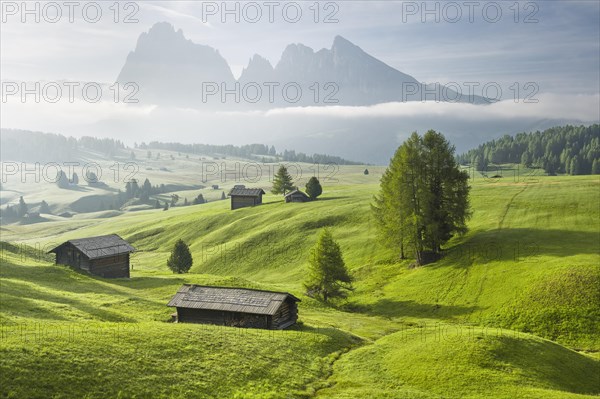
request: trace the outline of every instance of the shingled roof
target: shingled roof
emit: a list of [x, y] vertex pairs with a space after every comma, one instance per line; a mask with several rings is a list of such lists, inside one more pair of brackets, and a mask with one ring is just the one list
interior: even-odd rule
[[249, 196], [256, 197], [266, 193], [260, 188], [251, 188], [235, 187], [230, 191], [229, 195], [232, 196]]
[[308, 195], [298, 189], [296, 189], [290, 192], [283, 196], [285, 197], [283, 198], [298, 194], [308, 199], [309, 198], [311, 198]]
[[287, 298], [291, 298], [295, 301], [301, 300], [288, 293], [239, 288], [194, 285], [184, 284], [167, 305], [171, 307], [213, 310], [247, 313], [265, 315], [274, 315], [282, 304]]
[[95, 259], [113, 256], [128, 253], [135, 251], [135, 248], [116, 234], [70, 240], [65, 242], [49, 251], [47, 253], [51, 253], [55, 252], [64, 245], [71, 244], [90, 259]]

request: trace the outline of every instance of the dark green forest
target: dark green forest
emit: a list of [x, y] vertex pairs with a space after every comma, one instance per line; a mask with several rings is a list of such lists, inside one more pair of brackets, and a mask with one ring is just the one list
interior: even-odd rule
[[473, 165], [478, 171], [485, 171], [490, 164], [521, 164], [527, 167], [542, 168], [550, 175], [561, 174], [579, 175], [600, 174], [600, 125], [595, 124], [588, 126], [573, 126], [569, 125], [549, 128], [541, 132], [537, 131], [532, 133], [520, 133], [514, 136], [506, 135], [498, 139], [487, 142], [457, 157], [458, 161], [464, 165]]
[[143, 149], [158, 149], [197, 154], [214, 154], [237, 157], [261, 161], [268, 159], [289, 162], [295, 162], [318, 163], [323, 164], [330, 163], [340, 165], [358, 165], [364, 163], [351, 161], [335, 156], [324, 154], [314, 154], [310, 155], [292, 150], [285, 150], [281, 152], [277, 152], [275, 147], [262, 144], [250, 144], [238, 146], [232, 145], [187, 144], [177, 143], [166, 143], [153, 141], [147, 144], [142, 142], [138, 148]]

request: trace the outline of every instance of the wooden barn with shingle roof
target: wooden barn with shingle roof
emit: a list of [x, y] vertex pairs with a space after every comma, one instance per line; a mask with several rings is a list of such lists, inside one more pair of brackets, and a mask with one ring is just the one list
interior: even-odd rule
[[238, 208], [260, 205], [258, 204], [262, 204], [262, 196], [266, 193], [260, 188], [246, 188], [242, 185], [236, 185], [229, 193], [231, 200], [231, 210], [240, 209]]
[[56, 254], [56, 264], [65, 264], [101, 277], [112, 278], [130, 277], [130, 253], [136, 251], [133, 247], [119, 236], [115, 234], [110, 235], [101, 236], [69, 240], [47, 252]]
[[298, 316], [297, 302], [301, 300], [288, 293], [239, 288], [193, 285], [184, 284], [166, 306], [177, 308], [177, 322], [201, 323], [252, 328], [275, 329], [284, 329], [296, 323]]

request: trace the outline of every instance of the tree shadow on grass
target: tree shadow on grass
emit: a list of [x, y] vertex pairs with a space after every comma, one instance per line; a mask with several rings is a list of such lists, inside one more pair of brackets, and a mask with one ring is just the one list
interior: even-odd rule
[[350, 198], [352, 197], [348, 196], [333, 196], [329, 197], [325, 196], [327, 197], [321, 197], [317, 198], [316, 202], [334, 200], [338, 200]]
[[[63, 296], [56, 295], [46, 292], [41, 289], [37, 289], [28, 284], [5, 279], [2, 283], [2, 294], [22, 298], [28, 300], [23, 302], [17, 309], [13, 309], [13, 311], [23, 312], [25, 317], [32, 310], [44, 310], [34, 303], [34, 300], [48, 302], [60, 305], [66, 305], [74, 308], [94, 318], [102, 321], [121, 322], [134, 322], [135, 320], [126, 316], [100, 308], [96, 305], [86, 303], [85, 298], [81, 300], [77, 300]], [[59, 320], [64, 320], [64, 317], [56, 314], [47, 314], [44, 318], [52, 319], [60, 316]], [[36, 312], [37, 315], [42, 315], [44, 312]], [[32, 304], [36, 308], [29, 308]]]
[[342, 306], [341, 309], [345, 311], [361, 313], [372, 316], [378, 316], [387, 318], [410, 317], [454, 318], [455, 317], [469, 314], [478, 309], [478, 306], [461, 306], [417, 303], [411, 300], [403, 301], [384, 298], [373, 303], [365, 304], [350, 303]]
[[584, 254], [593, 255], [600, 251], [599, 236], [597, 232], [573, 231], [558, 229], [507, 228], [480, 232], [473, 232], [462, 242], [446, 250], [442, 262], [436, 262], [440, 266], [450, 263], [457, 267], [469, 266], [473, 264], [484, 264], [496, 261], [513, 262], [541, 262], [541, 256], [565, 257]]
[[[40, 288], [40, 292], [47, 289], [80, 295], [84, 299], [86, 294], [108, 295], [117, 298], [134, 302], [138, 305], [150, 308], [164, 305], [168, 302], [157, 299], [149, 299], [141, 297], [137, 293], [133, 295], [130, 290], [142, 290], [173, 286], [173, 295], [184, 282], [184, 278], [136, 277], [129, 279], [107, 279], [89, 274], [83, 271], [72, 269], [65, 265], [43, 266], [33, 266], [15, 265], [11, 263], [2, 264], [2, 277], [21, 284], [20, 281], [34, 284]], [[3, 279], [2, 289], [6, 283], [10, 282]]]
[[142, 276], [138, 277], [133, 277], [129, 279], [120, 279], [102, 280], [105, 282], [118, 286], [124, 287], [135, 290], [140, 290], [162, 288], [170, 286], [175, 286], [173, 294], [174, 294], [181, 284], [182, 285], [187, 282], [188, 278], [181, 276], [169, 278], [146, 276]]

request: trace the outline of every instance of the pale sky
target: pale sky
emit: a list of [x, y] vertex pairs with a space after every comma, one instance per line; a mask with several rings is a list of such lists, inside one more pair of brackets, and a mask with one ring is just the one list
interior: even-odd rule
[[[157, 22], [168, 21], [192, 41], [214, 47], [224, 56], [237, 77], [254, 52], [262, 55], [275, 65], [287, 44], [302, 43], [316, 50], [330, 47], [335, 35], [342, 35], [370, 54], [399, 70], [425, 82], [495, 81], [500, 82], [537, 82], [541, 92], [591, 94], [598, 93], [600, 81], [600, 1], [551, 1], [521, 2], [517, 8], [513, 1], [479, 2], [471, 8], [464, 6], [465, 2], [456, 2], [458, 9], [441, 2], [408, 2], [392, 1], [378, 2], [354, 1], [320, 2], [316, 8], [313, 2], [275, 2], [274, 6], [264, 6], [269, 2], [228, 2], [226, 8], [239, 11], [226, 15], [221, 2], [157, 1], [120, 2], [116, 23], [114, 2], [81, 2], [72, 11], [74, 22], [69, 22], [69, 8], [60, 6], [61, 18], [53, 24], [58, 11], [46, 2], [28, 2], [27, 7], [34, 13], [26, 14], [21, 2], [2, 1], [1, 50], [1, 73], [4, 80], [47, 80], [68, 79], [104, 82], [114, 81], [128, 53], [134, 49], [138, 36]], [[102, 15], [97, 23], [89, 23], [95, 16], [95, 4], [102, 6]], [[292, 24], [296, 11], [299, 4], [303, 14], [298, 22]], [[36, 22], [35, 4], [38, 4], [40, 22]], [[259, 22], [253, 23], [258, 11], [262, 14]], [[128, 15], [139, 22], [124, 22]], [[496, 19], [497, 5], [502, 15]], [[271, 9], [274, 22], [268, 21]], [[87, 21], [82, 17], [86, 6]], [[457, 9], [463, 14], [457, 20]]]
[[[467, 104], [421, 103], [384, 104], [372, 107], [326, 107], [276, 110], [235, 115], [204, 112], [196, 109], [170, 109], [149, 104], [137, 107], [103, 101], [93, 104], [77, 102], [55, 104], [13, 101], [1, 103], [1, 127], [61, 133], [74, 136], [89, 135], [117, 137], [128, 143], [155, 140], [222, 144], [267, 143], [298, 150], [335, 153], [343, 145], [349, 148], [334, 154], [361, 159], [385, 159], [395, 146], [389, 144], [389, 137], [396, 137], [399, 143], [413, 131], [435, 128], [448, 135], [462, 151], [491, 138], [566, 123], [599, 122], [600, 115], [600, 1], [511, 1], [494, 2], [400, 1], [368, 1], [226, 2], [229, 13], [222, 6], [223, 2], [159, 1], [82, 1], [71, 10], [62, 3], [2, 1], [2, 23], [0, 27], [0, 73], [2, 81], [54, 81], [65, 80], [111, 84], [117, 77], [129, 52], [134, 50], [139, 36], [157, 22], [167, 21], [192, 41], [218, 49], [237, 77], [253, 55], [258, 52], [275, 66], [288, 43], [301, 43], [314, 49], [330, 48], [336, 35], [341, 35], [385, 63], [425, 83], [498, 83], [510, 99], [509, 87], [519, 87], [522, 99], [525, 84], [535, 83], [537, 104], [509, 101], [478, 108]], [[363, 154], [360, 143], [354, 146], [344, 137], [362, 137], [367, 130], [380, 135], [383, 154]], [[305, 137], [315, 138], [314, 145], [306, 144]], [[330, 147], [318, 148], [331, 138]]]

